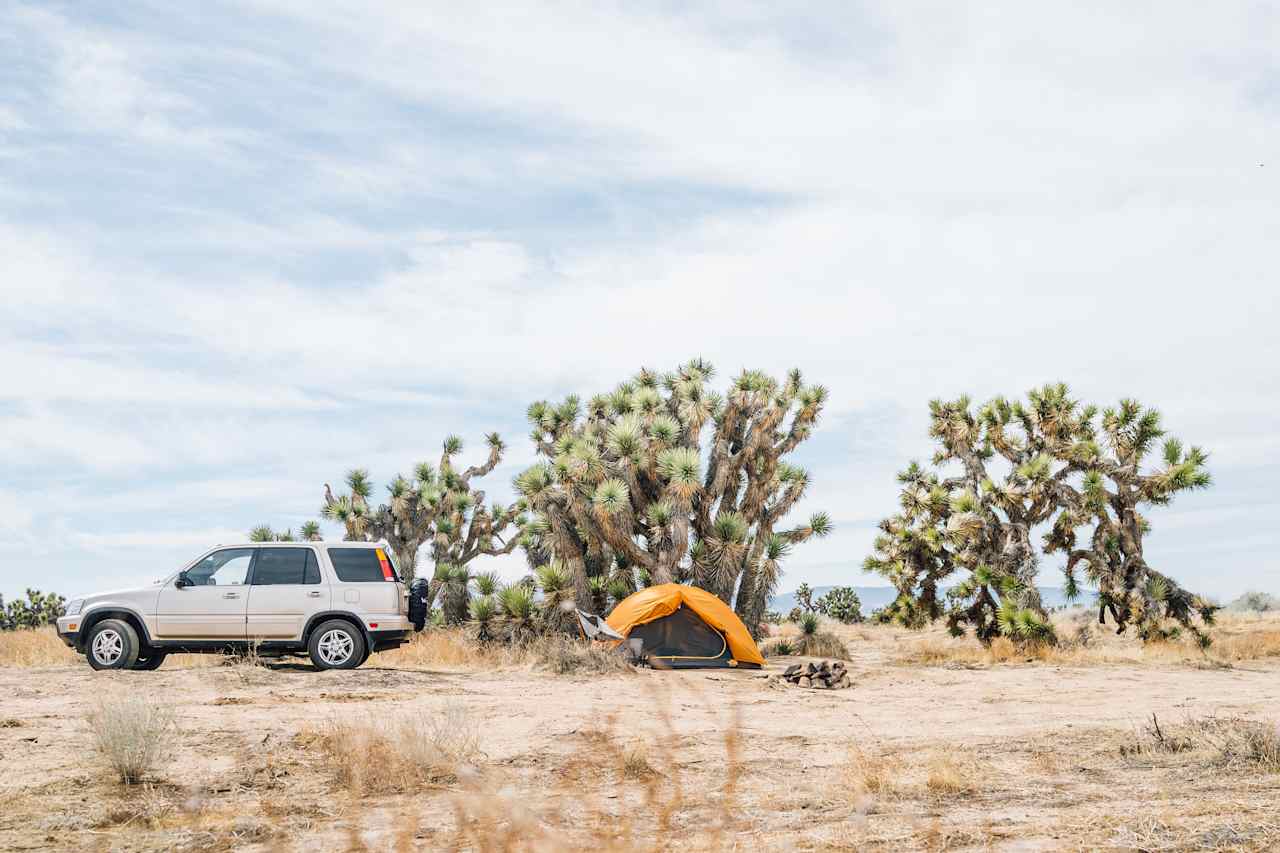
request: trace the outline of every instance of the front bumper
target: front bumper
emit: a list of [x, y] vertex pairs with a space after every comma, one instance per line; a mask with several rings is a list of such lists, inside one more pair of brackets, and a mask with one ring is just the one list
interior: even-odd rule
[[57, 621], [57, 631], [60, 639], [70, 648], [78, 649], [80, 644], [80, 637], [81, 615], [60, 617]]

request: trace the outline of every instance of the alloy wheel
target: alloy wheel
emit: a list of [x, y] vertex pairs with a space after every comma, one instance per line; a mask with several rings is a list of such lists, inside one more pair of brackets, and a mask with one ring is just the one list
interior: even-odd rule
[[124, 653], [124, 639], [117, 631], [108, 628], [101, 631], [96, 635], [93, 641], [92, 651], [96, 661], [104, 666], [111, 666], [120, 660]]
[[327, 666], [338, 666], [346, 662], [352, 655], [354, 651], [354, 640], [347, 632], [339, 629], [334, 629], [327, 632], [321, 636], [317, 647], [318, 655]]

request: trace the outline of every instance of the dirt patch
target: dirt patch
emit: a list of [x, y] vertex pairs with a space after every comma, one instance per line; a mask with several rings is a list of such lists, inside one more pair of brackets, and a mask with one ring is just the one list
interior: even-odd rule
[[[304, 665], [259, 668], [246, 683], [218, 668], [163, 668], [155, 672], [97, 673], [82, 665], [0, 669], [6, 725], [0, 724], [0, 761], [27, 772], [0, 774], [0, 849], [513, 849], [876, 849], [1269, 849], [1280, 845], [1280, 773], [1267, 769], [1280, 694], [1280, 661], [1266, 657], [1203, 670], [1180, 660], [1083, 663], [972, 661], [973, 669], [897, 661], [926, 636], [889, 628], [841, 629], [858, 688], [838, 691], [775, 690], [763, 675], [782, 671], [783, 660], [762, 672], [635, 672], [584, 678], [520, 662], [441, 665], [424, 653], [374, 657], [361, 670], [319, 673]], [[176, 725], [170, 756], [135, 785], [121, 785], [94, 756], [83, 697], [110, 690], [137, 691], [173, 709]], [[403, 762], [399, 742], [416, 742], [429, 760]], [[348, 772], [347, 758], [369, 755], [379, 760]], [[455, 645], [436, 639], [435, 646], [461, 656]], [[1154, 713], [1161, 733], [1147, 731]]]

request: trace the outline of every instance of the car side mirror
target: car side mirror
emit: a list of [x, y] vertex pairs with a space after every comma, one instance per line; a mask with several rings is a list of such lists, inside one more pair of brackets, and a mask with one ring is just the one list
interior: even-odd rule
[[186, 570], [179, 573], [174, 585], [179, 589], [194, 586], [194, 583], [191, 579]]

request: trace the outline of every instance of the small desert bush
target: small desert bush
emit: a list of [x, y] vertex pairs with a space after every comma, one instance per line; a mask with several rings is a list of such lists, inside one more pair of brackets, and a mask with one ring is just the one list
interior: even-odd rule
[[303, 736], [303, 740], [315, 742], [336, 780], [357, 795], [411, 792], [423, 784], [449, 784], [477, 765], [482, 756], [478, 726], [463, 706], [450, 705], [422, 720], [404, 719], [389, 721], [362, 719], [333, 720], [317, 733]]
[[860, 746], [855, 745], [850, 748], [840, 772], [840, 783], [855, 797], [869, 794], [879, 796], [887, 796], [900, 788], [903, 763], [896, 757], [869, 751]]
[[1262, 722], [1233, 717], [1224, 718], [1214, 717], [1189, 718], [1181, 723], [1162, 722], [1154, 714], [1151, 719], [1122, 740], [1118, 751], [1125, 757], [1177, 754], [1196, 763], [1216, 768], [1227, 768], [1274, 773], [1280, 773], [1280, 727], [1274, 722]]
[[621, 775], [626, 779], [641, 780], [646, 779], [655, 774], [655, 771], [648, 759], [648, 750], [645, 744], [641, 742], [632, 742], [621, 752]]
[[633, 668], [627, 661], [618, 647], [561, 636], [548, 636], [529, 641], [526, 646], [528, 652], [539, 666], [558, 674], [579, 674], [598, 675], [619, 674], [632, 672]]
[[925, 788], [932, 793], [938, 795], [973, 794], [978, 788], [978, 779], [977, 762], [971, 755], [949, 751], [938, 751], [931, 755], [926, 766]]
[[97, 750], [124, 784], [136, 783], [162, 759], [176, 728], [174, 715], [171, 709], [148, 697], [136, 695], [113, 695], [98, 699], [88, 714], [88, 722]]
[[783, 637], [770, 644], [763, 646], [761, 650], [764, 657], [788, 656], [795, 655], [796, 651], [795, 646], [790, 638]]
[[34, 667], [72, 664], [83, 661], [75, 651], [64, 645], [53, 626], [30, 629], [21, 629], [10, 631], [0, 631], [0, 666], [13, 667]]
[[819, 617], [814, 613], [804, 613], [797, 622], [801, 633], [789, 639], [794, 649], [794, 654], [806, 656], [850, 660], [851, 656], [845, 644], [834, 634], [822, 629]]

